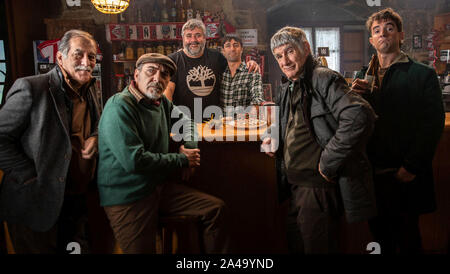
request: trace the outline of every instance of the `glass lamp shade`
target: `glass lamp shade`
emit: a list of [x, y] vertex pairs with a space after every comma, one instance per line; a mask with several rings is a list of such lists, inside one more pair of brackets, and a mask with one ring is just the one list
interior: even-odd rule
[[126, 10], [129, 5], [129, 0], [91, 0], [92, 4], [94, 5], [96, 9], [103, 13], [108, 14], [117, 14], [122, 12]]

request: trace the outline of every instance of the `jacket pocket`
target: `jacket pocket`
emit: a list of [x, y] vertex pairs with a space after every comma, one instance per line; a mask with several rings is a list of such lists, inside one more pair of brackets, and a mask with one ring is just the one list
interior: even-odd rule
[[19, 189], [23, 187], [29, 186], [36, 182], [37, 180], [37, 174], [33, 165], [26, 165], [28, 166], [24, 166], [16, 167], [9, 172], [5, 177], [5, 184], [11, 184], [11, 187], [14, 187], [15, 189]]
[[313, 119], [317, 117], [326, 115], [331, 113], [328, 109], [323, 107], [321, 104], [317, 103], [312, 105], [311, 106], [311, 119]]

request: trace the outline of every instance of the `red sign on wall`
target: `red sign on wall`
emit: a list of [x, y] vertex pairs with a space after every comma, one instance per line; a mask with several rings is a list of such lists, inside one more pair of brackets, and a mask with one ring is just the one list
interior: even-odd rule
[[[184, 23], [141, 23], [137, 24], [106, 24], [107, 39], [109, 42], [114, 41], [126, 40], [127, 41], [146, 41], [169, 40], [182, 40], [181, 31]], [[219, 38], [218, 27], [220, 23], [207, 23], [207, 39]]]

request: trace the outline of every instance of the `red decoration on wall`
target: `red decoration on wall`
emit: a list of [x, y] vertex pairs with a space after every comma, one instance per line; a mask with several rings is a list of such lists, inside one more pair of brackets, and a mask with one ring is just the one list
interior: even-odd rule
[[[147, 41], [170, 40], [182, 40], [181, 31], [184, 22], [176, 22], [174, 23], [149, 23], [127, 24], [106, 24], [106, 34], [108, 42], [115, 41]], [[219, 30], [219, 23], [211, 22], [206, 24], [207, 30], [207, 39], [219, 38], [218, 28]]]
[[264, 75], [264, 66], [265, 56], [260, 54], [257, 48], [254, 48], [249, 51], [249, 55], [248, 53], [245, 57], [246, 64], [249, 60], [254, 60], [260, 67], [260, 73], [262, 78]]

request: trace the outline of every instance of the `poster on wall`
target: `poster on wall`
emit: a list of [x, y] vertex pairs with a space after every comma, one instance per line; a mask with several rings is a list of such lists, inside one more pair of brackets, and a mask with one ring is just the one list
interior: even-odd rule
[[55, 40], [37, 40], [33, 41], [34, 64], [35, 66], [35, 74], [42, 74], [47, 72], [51, 70], [54, 66], [56, 62], [56, 54], [58, 50], [59, 38]]
[[238, 29], [236, 32], [242, 40], [243, 46], [246, 47], [253, 47], [257, 46], [258, 42], [257, 35], [258, 37], [258, 30], [256, 29]]

